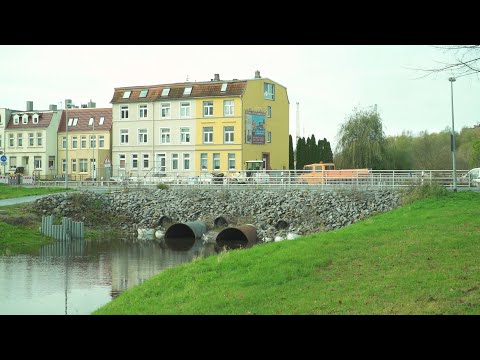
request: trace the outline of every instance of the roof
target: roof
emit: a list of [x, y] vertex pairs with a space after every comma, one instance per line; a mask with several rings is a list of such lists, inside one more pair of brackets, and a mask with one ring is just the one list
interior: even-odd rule
[[[61, 118], [58, 129], [58, 132], [66, 132], [65, 122], [67, 114], [69, 119], [72, 118], [78, 118], [77, 124], [74, 126], [69, 126], [68, 131], [80, 132], [91, 131], [94, 129], [96, 131], [107, 131], [111, 130], [112, 126], [112, 108], [79, 108], [77, 109], [73, 109], [63, 110], [62, 118]], [[92, 116], [94, 119], [93, 125], [89, 125], [89, 121]], [[101, 117], [104, 117], [104, 122], [101, 126], [99, 123]]]
[[[223, 97], [240, 96], [244, 93], [247, 84], [247, 80], [232, 80], [228, 81], [197, 82], [193, 83], [189, 82], [146, 86], [139, 86], [115, 88], [113, 97], [111, 103], [151, 102], [156, 101], [178, 99], [184, 99], [210, 97]], [[190, 86], [192, 89], [190, 95], [184, 95], [184, 89]], [[144, 97], [139, 97], [141, 91], [148, 89], [148, 94]], [[167, 88], [171, 88], [167, 96], [162, 96], [162, 91]], [[129, 98], [123, 98], [123, 94], [127, 91], [131, 91]], [[222, 84], [227, 84], [226, 90], [222, 92]]]
[[[10, 119], [7, 124], [6, 129], [25, 129], [46, 128], [49, 126], [52, 119], [55, 111], [48, 111], [44, 112], [40, 111], [20, 111], [11, 114]], [[28, 115], [28, 122], [25, 124], [21, 121], [24, 114]], [[33, 123], [33, 117], [36, 113], [39, 115], [38, 123]], [[19, 123], [14, 125], [14, 119], [15, 115], [19, 115]]]

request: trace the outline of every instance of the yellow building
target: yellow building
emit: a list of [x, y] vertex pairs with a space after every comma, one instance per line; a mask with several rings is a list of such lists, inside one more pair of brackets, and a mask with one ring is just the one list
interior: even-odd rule
[[[141, 175], [174, 172], [187, 172], [197, 176], [202, 172], [213, 172], [233, 170], [245, 170], [247, 160], [263, 160], [267, 169], [288, 169], [289, 159], [289, 103], [286, 88], [267, 78], [262, 78], [257, 70], [253, 79], [241, 80], [221, 80], [217, 73], [211, 81], [203, 82], [189, 82], [148, 86], [140, 86], [116, 88], [111, 102], [113, 114], [112, 135], [112, 162], [114, 174], [125, 172]], [[139, 158], [144, 159], [140, 166], [138, 162]]]
[[[68, 173], [70, 179], [75, 180], [95, 179], [99, 180], [104, 179], [108, 179], [112, 176], [110, 164], [111, 164], [111, 139], [112, 117], [112, 109], [108, 108], [79, 108], [64, 110], [58, 130], [58, 150], [59, 168], [58, 175], [62, 175], [66, 173], [67, 142], [68, 144]], [[66, 127], [66, 120], [68, 117], [68, 130]], [[68, 132], [68, 142], [67, 139], [67, 130]]]

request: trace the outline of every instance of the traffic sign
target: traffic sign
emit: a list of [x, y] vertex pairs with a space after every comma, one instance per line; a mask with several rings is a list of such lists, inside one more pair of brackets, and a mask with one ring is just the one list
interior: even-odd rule
[[0, 161], [5, 162], [7, 161], [7, 157], [4, 155], [3, 154], [0, 158]]

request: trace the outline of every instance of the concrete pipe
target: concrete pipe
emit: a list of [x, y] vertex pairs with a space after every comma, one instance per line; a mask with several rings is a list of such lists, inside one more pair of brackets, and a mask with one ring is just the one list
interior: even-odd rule
[[217, 235], [216, 242], [220, 248], [226, 247], [224, 248], [231, 249], [244, 248], [252, 246], [256, 243], [257, 239], [257, 234], [255, 226], [249, 224], [236, 227], [230, 227], [223, 230]]
[[227, 216], [223, 215], [219, 216], [214, 219], [214, 226], [226, 226], [231, 222], [229, 218]]
[[278, 230], [284, 229], [288, 228], [288, 223], [284, 220], [280, 220], [276, 223], [275, 228]]
[[172, 223], [172, 219], [168, 216], [164, 215], [160, 217], [158, 224], [164, 228], [165, 228]]
[[177, 223], [172, 225], [166, 230], [165, 235], [165, 242], [168, 247], [174, 250], [188, 250], [192, 248], [195, 243], [195, 240], [201, 238], [203, 234], [205, 234], [207, 230], [206, 224], [201, 221], [191, 221], [193, 222]]

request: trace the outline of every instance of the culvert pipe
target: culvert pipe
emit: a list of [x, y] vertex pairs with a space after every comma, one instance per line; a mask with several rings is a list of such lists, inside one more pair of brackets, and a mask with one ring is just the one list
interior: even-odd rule
[[250, 247], [254, 245], [257, 240], [257, 236], [256, 227], [252, 225], [249, 224], [236, 227], [230, 227], [223, 230], [217, 235], [216, 240], [217, 245], [221, 248], [233, 249]]
[[218, 227], [219, 226], [227, 226], [231, 221], [229, 217], [225, 215], [220, 215], [214, 219], [214, 226]]
[[189, 250], [195, 244], [195, 240], [201, 238], [203, 234], [205, 234], [207, 230], [206, 224], [201, 221], [193, 221], [189, 222], [181, 223], [176, 223], [172, 225], [166, 230], [164, 239], [167, 246], [172, 249], [177, 250]]
[[158, 224], [164, 228], [165, 228], [170, 224], [172, 223], [172, 219], [168, 216], [165, 215], [161, 216], [158, 222]]
[[276, 223], [275, 227], [278, 231], [279, 230], [288, 228], [288, 222], [284, 220], [280, 220]]

